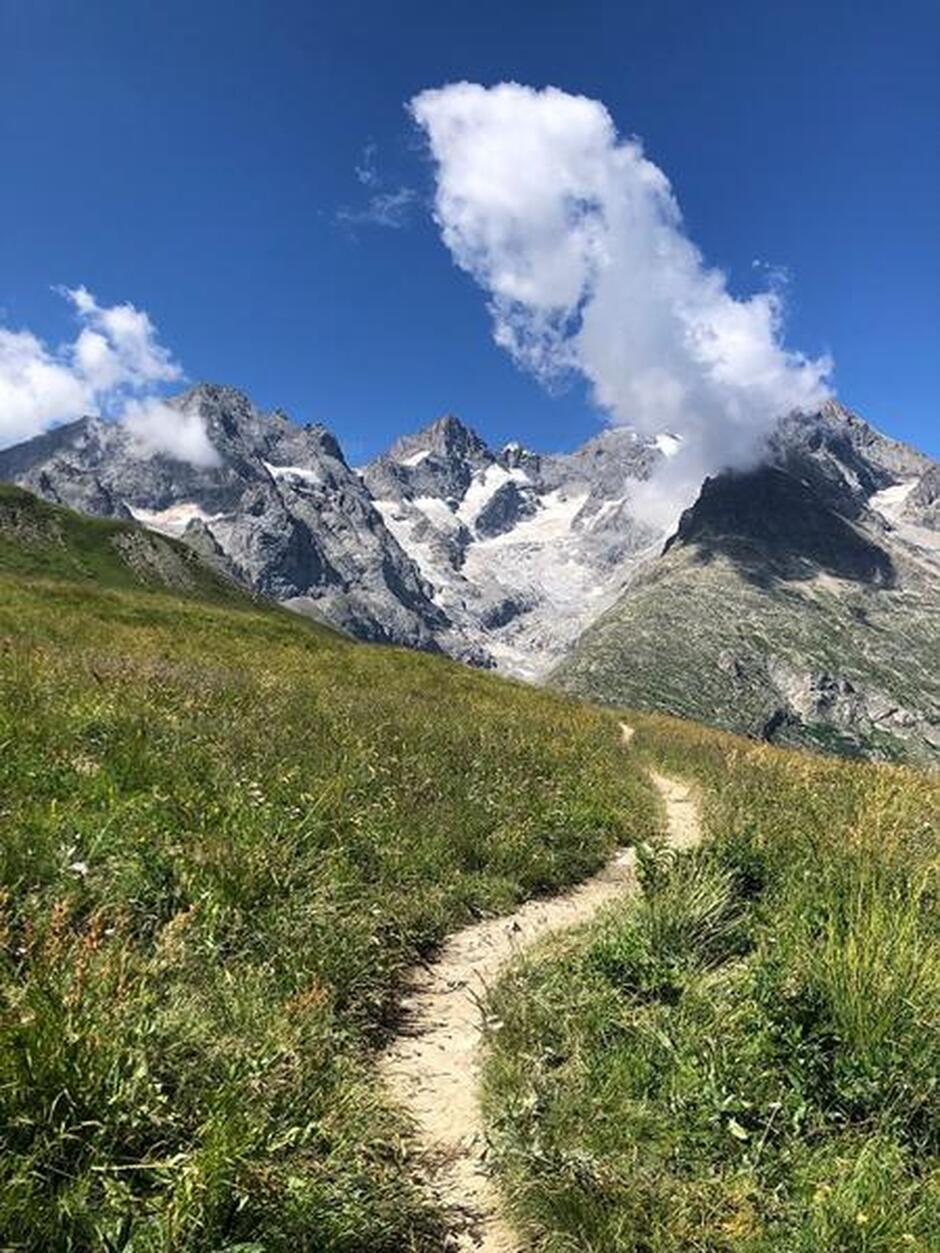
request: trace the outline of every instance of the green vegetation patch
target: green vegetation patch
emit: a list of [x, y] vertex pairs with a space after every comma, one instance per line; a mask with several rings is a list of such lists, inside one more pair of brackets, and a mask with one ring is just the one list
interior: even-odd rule
[[32, 581], [43, 578], [102, 588], [167, 591], [216, 603], [249, 603], [256, 598], [210, 568], [184, 543], [148, 531], [133, 522], [83, 516], [41, 499], [11, 484], [0, 483], [0, 576], [17, 577]]
[[665, 718], [637, 717], [636, 751], [665, 772], [697, 781], [709, 837], [700, 850], [677, 857], [653, 847], [640, 858], [641, 897], [611, 909], [593, 929], [529, 956], [495, 989], [486, 1076], [486, 1104], [500, 1178], [514, 1216], [540, 1251], [594, 1253], [736, 1250], [751, 1253], [940, 1250], [940, 788], [936, 779], [901, 769], [835, 761], [759, 746]]
[[587, 875], [618, 844], [649, 836], [656, 818], [651, 793], [638, 767], [625, 761], [614, 717], [429, 656], [353, 644], [325, 629], [249, 600], [195, 564], [191, 589], [171, 593], [114, 558], [113, 536], [137, 529], [89, 521], [42, 507], [0, 537], [0, 1132], [0, 1243], [5, 1249], [150, 1251], [415, 1250], [442, 1248], [442, 1218], [411, 1182], [419, 1173], [402, 1119], [375, 1085], [374, 1054], [393, 1022], [405, 970], [456, 926]]

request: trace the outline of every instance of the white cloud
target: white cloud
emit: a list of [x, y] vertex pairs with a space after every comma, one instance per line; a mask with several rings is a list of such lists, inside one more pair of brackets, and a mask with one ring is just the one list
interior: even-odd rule
[[354, 168], [356, 179], [369, 193], [366, 203], [360, 206], [341, 206], [335, 215], [337, 221], [347, 226], [367, 225], [398, 229], [407, 225], [417, 196], [413, 189], [404, 185], [392, 187], [379, 169], [377, 144], [371, 139], [365, 146], [359, 162]]
[[454, 259], [489, 295], [496, 342], [545, 381], [574, 370], [589, 380], [596, 400], [615, 422], [629, 424], [649, 434], [668, 431], [682, 437], [681, 448], [649, 490], [661, 491], [671, 514], [690, 497], [706, 473], [755, 460], [773, 420], [787, 411], [815, 409], [828, 395], [829, 358], [812, 359], [786, 348], [782, 339], [782, 300], [778, 285], [742, 300], [731, 296], [724, 273], [709, 267], [684, 232], [679, 208], [665, 173], [644, 156], [639, 140], [619, 138], [610, 115], [600, 102], [551, 88], [537, 90], [509, 82], [491, 88], [463, 82], [419, 94], [410, 102], [411, 113], [426, 133], [437, 168], [435, 218]]
[[376, 142], [370, 139], [365, 146], [360, 161], [355, 167], [355, 173], [358, 181], [365, 186], [376, 186], [381, 182], [377, 169], [377, 156], [378, 150]]
[[202, 468], [218, 465], [221, 459], [209, 438], [203, 420], [198, 413], [178, 409], [155, 397], [145, 399], [131, 399], [125, 408], [123, 420], [143, 458], [160, 453]]
[[337, 220], [348, 225], [372, 225], [395, 229], [399, 229], [407, 225], [416, 196], [412, 188], [402, 186], [393, 191], [376, 191], [369, 199], [365, 206], [357, 209], [344, 207], [337, 211]]
[[60, 423], [94, 412], [128, 420], [144, 456], [160, 452], [204, 466], [217, 458], [200, 419], [168, 407], [154, 395], [158, 386], [182, 379], [182, 369], [159, 340], [155, 327], [146, 312], [128, 303], [102, 307], [85, 287], [57, 289], [73, 305], [80, 327], [74, 339], [53, 348], [29, 331], [0, 327], [0, 447], [28, 439]]
[[105, 307], [99, 306], [94, 297], [85, 287], [73, 289], [63, 288], [62, 292], [73, 304], [83, 326], [74, 345], [74, 362], [89, 380], [97, 394], [105, 394], [117, 388], [137, 388], [156, 383], [174, 381], [182, 378], [182, 370], [158, 340], [156, 330], [147, 313], [128, 303]]
[[26, 330], [16, 331], [0, 327], [0, 447], [31, 437], [64, 418], [78, 416], [88, 408], [89, 388], [83, 376], [72, 368], [69, 362], [50, 352], [38, 338]]

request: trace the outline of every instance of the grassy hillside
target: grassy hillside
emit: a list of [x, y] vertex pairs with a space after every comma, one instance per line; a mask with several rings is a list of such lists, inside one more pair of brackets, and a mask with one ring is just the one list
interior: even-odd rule
[[641, 857], [643, 895], [580, 936], [537, 953], [506, 977], [491, 1000], [500, 1029], [492, 1035], [486, 1073], [486, 1099], [501, 1179], [517, 1220], [544, 1253], [675, 1253], [698, 1250], [750, 1253], [877, 1253], [940, 1247], [940, 780], [901, 768], [845, 762], [762, 746], [662, 717], [637, 717], [636, 753], [662, 770], [698, 783], [709, 838], [700, 850], [675, 860], [654, 851]]
[[0, 483], [0, 576], [58, 580], [89, 587], [159, 591], [220, 603], [247, 604], [252, 595], [236, 586], [204, 562], [187, 545], [145, 530], [133, 522], [89, 517], [52, 505], [11, 484]]
[[940, 573], [936, 550], [916, 548], [871, 512], [843, 518], [830, 490], [819, 492], [798, 476], [814, 473], [814, 462], [806, 461], [791, 475], [769, 467], [708, 481], [663, 554], [637, 576], [617, 602], [585, 631], [551, 677], [555, 686], [580, 696], [632, 708], [662, 711], [785, 744], [835, 751], [848, 755], [937, 766], [940, 761]]
[[726, 557], [703, 563], [694, 550], [671, 550], [586, 632], [552, 677], [556, 687], [582, 696], [649, 710], [667, 709], [677, 715], [752, 734], [771, 734], [779, 742], [859, 755], [936, 764], [940, 750], [940, 633], [936, 632], [940, 600], [935, 581], [920, 579], [913, 567], [905, 587], [875, 590], [825, 577], [762, 586], [746, 578]]
[[0, 1014], [0, 1245], [11, 1250], [389, 1251], [442, 1248], [441, 1217], [417, 1190], [406, 1130], [377, 1090], [371, 1058], [393, 1018], [403, 970], [458, 924], [584, 876], [616, 843], [650, 836], [656, 811], [639, 767], [625, 762], [612, 716], [429, 656], [360, 645], [245, 597], [179, 548], [124, 524], [89, 521], [0, 488]]

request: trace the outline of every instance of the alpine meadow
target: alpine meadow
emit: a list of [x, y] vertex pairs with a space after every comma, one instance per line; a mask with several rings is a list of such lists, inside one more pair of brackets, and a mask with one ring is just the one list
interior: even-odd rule
[[939, 10], [919, 0], [885, 6], [744, 0], [451, 6], [328, 1], [0, 2], [0, 1137], [0, 1253], [940, 1253], [940, 317]]

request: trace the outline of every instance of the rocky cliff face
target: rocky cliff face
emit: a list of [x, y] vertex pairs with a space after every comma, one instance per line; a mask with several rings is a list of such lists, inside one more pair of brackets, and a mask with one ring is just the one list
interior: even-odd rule
[[903, 507], [903, 518], [909, 522], [936, 532], [940, 532], [940, 465], [932, 464], [924, 472], [911, 486], [910, 490], [905, 495]]
[[782, 742], [829, 747], [881, 757], [908, 757], [927, 762], [940, 760], [940, 537], [923, 523], [936, 468], [923, 455], [887, 439], [834, 404], [814, 420], [783, 423], [775, 441], [774, 462], [743, 474], [727, 474], [707, 481], [660, 557], [640, 569], [620, 600], [588, 629], [552, 676], [566, 690], [614, 702], [669, 711]]
[[359, 476], [349, 468], [334, 437], [323, 426], [298, 426], [280, 412], [262, 413], [242, 394], [230, 388], [200, 385], [171, 403], [200, 415], [219, 458], [218, 466], [198, 467], [161, 455], [143, 456], [124, 426], [88, 417], [0, 454], [0, 479], [10, 479], [48, 499], [94, 515], [131, 517], [150, 528], [185, 540], [222, 563], [238, 581], [301, 611], [307, 609], [362, 638], [394, 641], [424, 648], [438, 648], [438, 637], [448, 638], [448, 622], [415, 566], [387, 530]]
[[624, 430], [607, 430], [570, 455], [541, 455], [514, 443], [495, 450], [450, 414], [402, 439], [358, 473], [349, 468], [334, 437], [322, 426], [299, 427], [280, 412], [262, 413], [234, 389], [201, 384], [170, 403], [200, 417], [219, 458], [217, 466], [199, 468], [165, 456], [143, 456], [125, 427], [90, 417], [0, 454], [0, 475], [52, 500], [95, 515], [135, 517], [142, 525], [181, 538], [250, 587], [363, 637], [445, 650], [477, 664], [495, 665], [534, 679], [556, 662], [581, 631], [617, 597], [635, 563], [654, 552], [663, 537], [635, 520], [629, 508], [631, 490], [671, 448]]
[[363, 477], [385, 522], [435, 590], [435, 599], [462, 635], [474, 639], [504, 670], [535, 679], [550, 667], [591, 620], [617, 597], [634, 563], [653, 550], [663, 537], [640, 524], [628, 510], [630, 491], [665, 454], [660, 447], [625, 430], [607, 431], [570, 455], [541, 455], [514, 443], [494, 451], [453, 417], [446, 417], [398, 443], [363, 470]]

